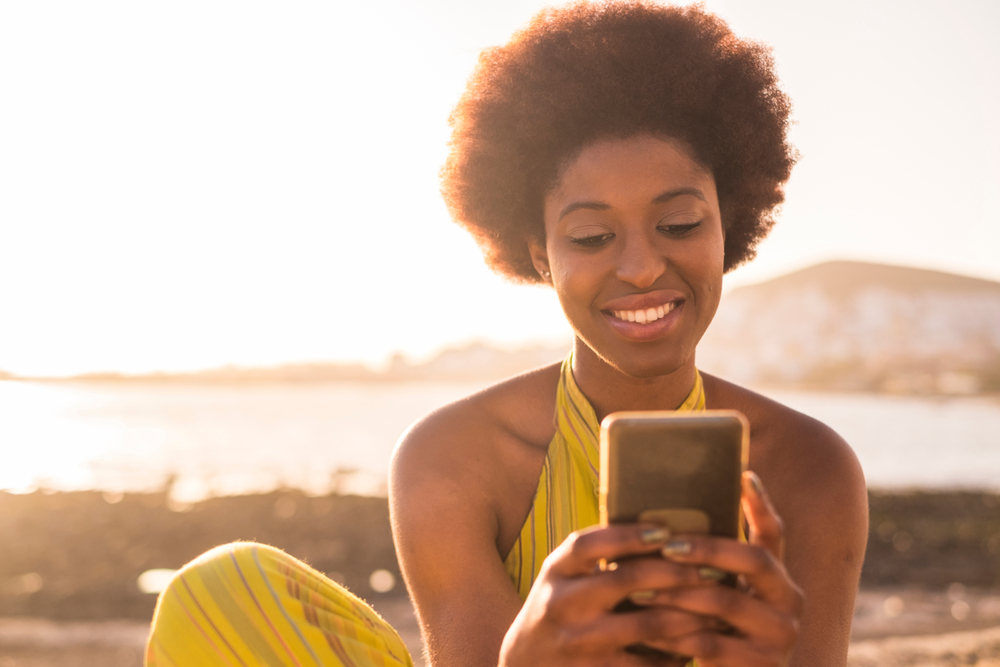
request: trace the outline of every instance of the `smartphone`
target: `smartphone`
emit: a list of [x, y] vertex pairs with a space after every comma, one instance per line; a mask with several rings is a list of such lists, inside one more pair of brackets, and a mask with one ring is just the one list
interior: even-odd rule
[[742, 517], [740, 500], [742, 472], [747, 468], [749, 426], [745, 416], [735, 410], [718, 410], [694, 413], [658, 412], [615, 412], [604, 419], [601, 430], [599, 505], [601, 524], [647, 522], [663, 525], [676, 534], [706, 534], [737, 539], [741, 533]]
[[[600, 440], [599, 508], [601, 525], [642, 522], [664, 525], [674, 534], [705, 534], [738, 539], [742, 531], [741, 476], [747, 465], [750, 427], [745, 416], [737, 411], [718, 410], [693, 413], [659, 412], [621, 412], [608, 415], [602, 422]], [[630, 653], [671, 662], [687, 659], [641, 644], [625, 648]], [[634, 611], [641, 608], [625, 598], [614, 610], [620, 612]], [[736, 585], [736, 576], [730, 575], [719, 582], [725, 585]]]

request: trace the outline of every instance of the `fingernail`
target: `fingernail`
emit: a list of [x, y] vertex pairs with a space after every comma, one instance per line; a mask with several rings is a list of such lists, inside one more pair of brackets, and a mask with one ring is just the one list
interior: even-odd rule
[[748, 471], [748, 478], [753, 489], [755, 493], [758, 497], [763, 497], [764, 493], [763, 487], [761, 481], [757, 475], [757, 474], [752, 471]]
[[636, 591], [629, 594], [629, 599], [637, 603], [648, 602], [655, 598], [655, 591], [649, 590], [643, 590], [641, 591]]
[[702, 567], [698, 569], [698, 574], [702, 579], [712, 581], [719, 581], [723, 579], [727, 576], [727, 573], [716, 568], [710, 567]]
[[685, 540], [675, 539], [666, 544], [661, 550], [661, 554], [666, 557], [670, 557], [689, 554], [692, 549], [691, 543]]
[[652, 544], [666, 541], [670, 536], [670, 532], [666, 528], [660, 527], [650, 528], [642, 530], [641, 537], [644, 542], [648, 544]]

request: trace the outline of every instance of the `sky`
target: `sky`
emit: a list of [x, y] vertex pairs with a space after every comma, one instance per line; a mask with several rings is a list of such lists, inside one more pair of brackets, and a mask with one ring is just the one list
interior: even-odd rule
[[[543, 288], [512, 285], [489, 273], [468, 236], [449, 220], [438, 193], [437, 174], [447, 152], [448, 116], [482, 47], [501, 43], [545, 3], [532, 0], [387, 0], [383, 2], [179, 0], [167, 2], [34, 0], [0, 7], [0, 370], [38, 376], [104, 371], [133, 373], [318, 361], [382, 362], [396, 350], [418, 360], [445, 346], [480, 339], [507, 346], [568, 340], [570, 333], [553, 294]], [[705, 6], [728, 20], [738, 34], [771, 44], [783, 87], [794, 101], [792, 140], [801, 153], [775, 230], [752, 263], [727, 276], [727, 288], [757, 282], [828, 259], [851, 259], [923, 267], [1000, 280], [1000, 4], [991, 0], [844, 0], [834, 4], [782, 0], [709, 0]]]

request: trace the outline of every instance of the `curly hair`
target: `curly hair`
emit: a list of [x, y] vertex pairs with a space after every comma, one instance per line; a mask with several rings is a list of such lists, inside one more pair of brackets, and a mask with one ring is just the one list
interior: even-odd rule
[[506, 45], [485, 49], [450, 120], [452, 131], [449, 156], [441, 172], [442, 192], [452, 218], [472, 233], [492, 270], [518, 282], [540, 282], [528, 252], [527, 238], [544, 239], [543, 198], [556, 185], [562, 168], [595, 140], [648, 133], [681, 140], [689, 146], [695, 159], [714, 174], [725, 232], [725, 272], [754, 257], [757, 245], [774, 225], [774, 210], [784, 199], [782, 188], [796, 159], [786, 137], [791, 103], [779, 87], [768, 47], [736, 36], [723, 20], [699, 7], [662, 6], [646, 0], [614, 0], [600, 3], [581, 2], [542, 11]]

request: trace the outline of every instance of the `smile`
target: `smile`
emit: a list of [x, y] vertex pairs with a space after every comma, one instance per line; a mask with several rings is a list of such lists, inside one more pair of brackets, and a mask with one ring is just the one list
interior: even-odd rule
[[614, 310], [610, 311], [616, 319], [643, 324], [652, 323], [673, 311], [678, 302], [673, 301], [657, 307], [637, 310]]

